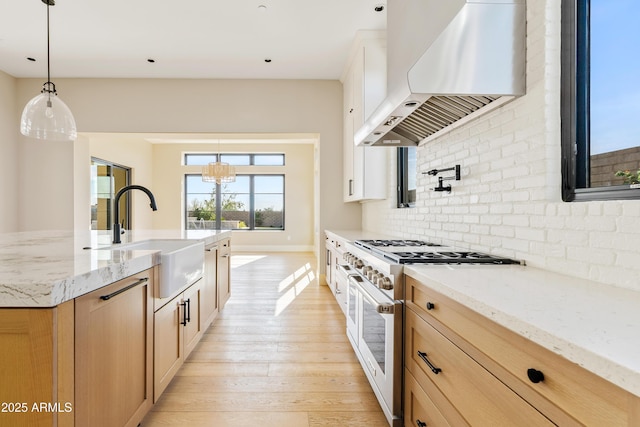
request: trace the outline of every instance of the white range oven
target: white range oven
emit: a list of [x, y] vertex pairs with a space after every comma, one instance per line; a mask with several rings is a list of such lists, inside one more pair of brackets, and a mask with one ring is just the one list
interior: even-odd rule
[[358, 240], [348, 244], [344, 256], [344, 263], [338, 267], [338, 280], [345, 281], [347, 292], [347, 335], [390, 425], [394, 427], [402, 427], [402, 388], [403, 306], [404, 292], [403, 265], [411, 263], [431, 264], [435, 263], [460, 264], [511, 264], [520, 262], [511, 259], [498, 257], [476, 252], [456, 250], [453, 248], [416, 240]]

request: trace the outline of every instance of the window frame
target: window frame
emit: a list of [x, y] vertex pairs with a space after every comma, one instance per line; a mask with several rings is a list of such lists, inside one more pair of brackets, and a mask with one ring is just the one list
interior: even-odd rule
[[409, 148], [418, 148], [416, 147], [397, 147], [397, 187], [396, 208], [406, 208], [415, 207], [416, 201], [415, 189], [414, 192], [414, 199], [412, 202], [410, 196], [410, 191], [408, 187], [409, 181]]
[[566, 202], [579, 201], [640, 199], [640, 189], [625, 185], [598, 187], [590, 187], [590, 106], [589, 102], [590, 88], [590, 31], [589, 26], [590, 0], [562, 0], [561, 65], [561, 162], [562, 184], [562, 200]]
[[[286, 227], [286, 177], [284, 173], [271, 174], [269, 173], [248, 173], [244, 174], [237, 174], [237, 176], [244, 176], [249, 177], [249, 221], [248, 228], [231, 229], [234, 231], [285, 231]], [[255, 221], [255, 215], [256, 211], [255, 206], [255, 177], [282, 177], [282, 228], [256, 228]], [[185, 230], [188, 230], [188, 220], [189, 216], [188, 207], [188, 182], [187, 177], [201, 177], [201, 174], [195, 173], [185, 173], [184, 186], [184, 204], [183, 208], [184, 218], [184, 224]], [[221, 223], [222, 193], [222, 184], [215, 184], [216, 194], [216, 209], [215, 230], [221, 230]]]
[[[123, 165], [92, 156], [90, 164], [102, 166], [109, 168], [109, 177], [114, 177], [114, 168], [124, 172], [125, 178], [124, 186], [117, 187], [114, 185], [110, 187], [109, 208], [107, 212], [107, 227], [105, 230], [113, 230], [113, 219], [115, 216], [115, 196], [119, 190], [125, 186], [131, 185], [131, 168]], [[123, 229], [129, 229], [131, 222], [131, 199], [126, 192], [120, 200], [120, 206], [117, 208], [122, 208], [119, 217], [122, 223]]]
[[[270, 167], [281, 167], [285, 166], [285, 153], [222, 153], [188, 152], [190, 153], [184, 153], [183, 160], [183, 164], [186, 166], [203, 166], [210, 162], [202, 164], [189, 163], [188, 159], [190, 156], [197, 157], [212, 157], [214, 162], [219, 161], [222, 157], [222, 161], [225, 161], [225, 157], [242, 156], [246, 156], [250, 159], [248, 164], [233, 164], [236, 166], [247, 166]], [[256, 158], [266, 157], [269, 156], [278, 156], [282, 158], [282, 164], [273, 165], [265, 164], [256, 164]]]

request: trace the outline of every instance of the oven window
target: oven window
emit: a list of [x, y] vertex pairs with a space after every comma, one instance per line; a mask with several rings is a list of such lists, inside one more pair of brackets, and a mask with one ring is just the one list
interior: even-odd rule
[[363, 298], [363, 313], [362, 318], [363, 338], [367, 347], [374, 357], [382, 372], [385, 373], [385, 356], [386, 344], [385, 342], [386, 322], [383, 316], [377, 312], [376, 306], [370, 302], [367, 298]]
[[348, 301], [347, 305], [348, 307], [347, 314], [352, 323], [352, 324], [356, 324], [356, 313], [357, 295], [357, 291], [353, 284], [348, 284]]

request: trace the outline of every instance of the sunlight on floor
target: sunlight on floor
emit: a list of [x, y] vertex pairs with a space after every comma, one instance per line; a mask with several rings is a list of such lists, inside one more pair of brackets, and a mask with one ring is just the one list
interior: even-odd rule
[[292, 274], [288, 276], [279, 283], [278, 288], [278, 292], [284, 292], [277, 300], [275, 311], [275, 316], [277, 316], [283, 312], [310, 283], [316, 278], [310, 264], [306, 263]]
[[230, 266], [232, 269], [246, 265], [253, 262], [257, 261], [266, 257], [266, 255], [246, 255], [234, 254], [231, 258]]

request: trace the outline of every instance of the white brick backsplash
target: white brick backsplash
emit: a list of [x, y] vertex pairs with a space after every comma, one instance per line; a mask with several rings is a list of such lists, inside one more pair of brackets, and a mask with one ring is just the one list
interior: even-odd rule
[[[363, 204], [363, 228], [406, 238], [418, 238], [521, 259], [530, 265], [608, 284], [640, 290], [640, 201], [616, 201], [563, 203], [560, 198], [560, 2], [556, 0], [527, 1], [527, 93], [433, 140], [427, 141], [418, 147], [418, 183], [416, 208], [395, 209], [395, 180], [389, 183], [390, 200]], [[435, 168], [451, 167], [457, 164], [462, 164], [462, 180], [446, 182], [452, 184], [452, 193], [435, 193], [429, 189], [437, 186], [437, 178], [419, 173]], [[395, 176], [395, 155], [388, 163], [390, 178]]]

